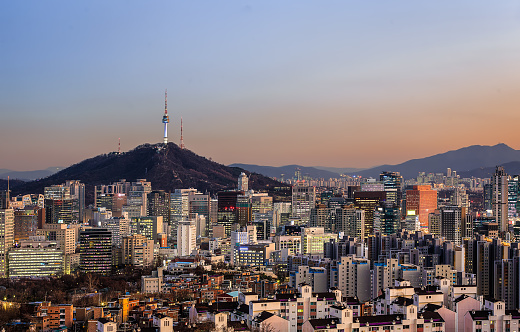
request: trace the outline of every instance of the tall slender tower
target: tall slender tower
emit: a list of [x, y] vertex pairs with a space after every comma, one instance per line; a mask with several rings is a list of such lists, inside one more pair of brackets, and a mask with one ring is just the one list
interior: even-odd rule
[[166, 144], [168, 143], [168, 136], [167, 127], [169, 122], [169, 118], [167, 110], [167, 90], [165, 90], [165, 109], [164, 114], [162, 119], [162, 123], [164, 123], [164, 136], [163, 143]]
[[183, 149], [185, 148], [183, 140], [183, 127], [182, 116], [181, 119], [181, 126], [180, 130], [181, 128], [180, 144], [180, 148]]

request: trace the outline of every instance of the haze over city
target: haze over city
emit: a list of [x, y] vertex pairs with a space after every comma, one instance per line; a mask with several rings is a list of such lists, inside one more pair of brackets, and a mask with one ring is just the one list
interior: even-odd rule
[[0, 63], [1, 159], [0, 168], [31, 170], [55, 166], [67, 166], [98, 154], [116, 151], [119, 137], [124, 151], [144, 143], [162, 142], [161, 118], [164, 110], [164, 90], [168, 88], [169, 140], [178, 144], [181, 115], [184, 123], [184, 141], [188, 149], [224, 164], [239, 162], [278, 166], [288, 164], [360, 167], [397, 163], [475, 144], [492, 145], [503, 142], [517, 150], [520, 97], [520, 5], [517, 1], [398, 2], [312, 1], [213, 2], [159, 1], [151, 3], [112, 1], [108, 2], [25, 1], [2, 3], [0, 9]]

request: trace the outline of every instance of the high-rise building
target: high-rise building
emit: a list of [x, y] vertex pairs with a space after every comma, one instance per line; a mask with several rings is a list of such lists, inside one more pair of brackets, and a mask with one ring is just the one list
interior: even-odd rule
[[336, 210], [336, 232], [343, 232], [345, 237], [354, 237], [362, 240], [365, 236], [365, 211], [360, 209], [356, 209], [353, 205], [348, 206], [346, 205]]
[[315, 187], [311, 186], [307, 183], [303, 181], [298, 181], [293, 185], [292, 190], [292, 218], [296, 218], [300, 219], [303, 224], [307, 224], [310, 219], [311, 209], [315, 207], [316, 201], [316, 194]]
[[406, 190], [406, 204], [407, 216], [412, 216], [410, 215], [418, 216], [421, 228], [427, 230], [428, 228], [428, 214], [434, 212], [437, 208], [437, 190], [432, 190], [430, 185], [414, 185], [412, 190]]
[[365, 229], [364, 233], [366, 237], [373, 234], [374, 228], [374, 213], [377, 207], [382, 206], [380, 205], [386, 201], [386, 191], [354, 191], [354, 197], [355, 207], [365, 211]]
[[47, 277], [64, 273], [64, 268], [65, 258], [64, 253], [57, 241], [47, 241], [42, 237], [34, 236], [29, 239], [25, 239], [20, 242], [19, 246], [10, 250], [8, 254], [9, 272], [9, 277]]
[[0, 193], [0, 209], [6, 209], [10, 208], [9, 204], [10, 200], [10, 192], [7, 190], [1, 190]]
[[463, 208], [456, 206], [445, 206], [440, 208], [441, 222], [441, 236], [447, 240], [457, 244], [461, 244], [461, 232], [462, 220], [466, 217], [463, 214]]
[[238, 197], [243, 195], [245, 193], [238, 191], [223, 191], [217, 193], [218, 204], [217, 219], [216, 225], [220, 226], [224, 226], [226, 238], [230, 236], [232, 230], [235, 230], [239, 228], [238, 217]]
[[112, 236], [110, 231], [102, 228], [92, 228], [90, 229], [86, 229], [80, 232], [79, 236], [80, 248], [80, 270], [85, 273], [90, 273], [109, 274], [112, 267]]
[[502, 235], [509, 231], [508, 208], [508, 176], [502, 166], [497, 166], [494, 174], [492, 178], [492, 203], [493, 215], [496, 221], [499, 225], [501, 234]]
[[38, 224], [38, 209], [33, 206], [28, 206], [23, 209], [14, 211], [14, 241], [18, 243], [22, 240], [28, 240], [30, 236], [35, 236]]
[[73, 200], [69, 198], [63, 199], [44, 199], [45, 213], [45, 223], [50, 224], [70, 224], [74, 222], [73, 205]]
[[131, 265], [139, 267], [145, 267], [149, 266], [153, 263], [154, 253], [154, 241], [149, 239], [144, 236], [140, 234], [137, 234], [129, 236], [124, 236], [121, 241], [122, 257], [122, 263], [126, 265]]
[[149, 217], [132, 218], [130, 224], [131, 235], [138, 234], [144, 235], [147, 238], [156, 242], [158, 241], [158, 234], [163, 233], [163, 216], [147, 216]]
[[327, 233], [332, 231], [332, 226], [329, 222], [328, 213], [328, 209], [326, 205], [322, 204], [317, 204], [316, 206], [311, 209], [309, 227], [323, 227]]
[[162, 190], [153, 191], [148, 194], [147, 211], [147, 216], [162, 216], [164, 222], [170, 224], [170, 219], [171, 211], [170, 194]]
[[238, 190], [241, 191], [247, 192], [249, 190], [248, 181], [248, 176], [243, 172], [242, 172], [239, 177], [238, 180]]
[[7, 259], [7, 254], [9, 250], [13, 247], [14, 243], [14, 209], [0, 209], [0, 277], [7, 277], [8, 270]]
[[37, 229], [36, 235], [43, 237], [47, 241], [57, 241], [61, 249], [67, 255], [75, 253], [76, 236], [75, 229], [69, 227], [65, 224], [45, 224], [42, 229]]
[[137, 179], [137, 181], [132, 183], [129, 189], [127, 197], [127, 206], [123, 207], [123, 211], [129, 211], [129, 218], [136, 217], [147, 216], [147, 202], [148, 194], [152, 191], [151, 182], [146, 181], [146, 179]]
[[177, 235], [177, 252], [178, 256], [187, 256], [191, 255], [192, 251], [196, 249], [196, 226], [194, 221], [180, 221]]
[[[120, 217], [114, 217], [107, 219], [101, 220], [101, 227], [106, 229], [110, 231], [112, 235], [112, 245], [116, 247], [120, 247], [122, 243], [122, 238], [126, 236], [130, 235], [130, 220], [124, 216]], [[153, 244], [153, 239], [152, 242]]]

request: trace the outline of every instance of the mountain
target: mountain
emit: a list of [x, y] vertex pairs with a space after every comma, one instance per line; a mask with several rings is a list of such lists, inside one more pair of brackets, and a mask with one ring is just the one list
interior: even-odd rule
[[333, 172], [326, 170], [320, 169], [313, 167], [307, 167], [299, 165], [289, 165], [277, 167], [235, 163], [228, 166], [232, 167], [239, 167], [246, 170], [264, 175], [270, 177], [278, 178], [282, 178], [282, 174], [284, 174], [283, 178], [287, 179], [289, 178], [293, 178], [297, 169], [301, 169], [300, 170], [302, 177], [307, 175], [313, 178], [337, 178], [339, 175], [339, 173]]
[[45, 186], [63, 183], [67, 180], [79, 180], [86, 185], [87, 202], [92, 202], [93, 186], [103, 184], [108, 184], [123, 179], [134, 181], [138, 179], [146, 179], [152, 182], [153, 189], [172, 191], [179, 188], [196, 188], [202, 191], [208, 191], [214, 193], [220, 190], [233, 189], [237, 187], [237, 179], [241, 172], [245, 172], [249, 177], [250, 188], [255, 190], [278, 187], [285, 187], [285, 185], [259, 174], [249, 172], [236, 167], [228, 167], [209, 160], [186, 149], [180, 149], [175, 143], [169, 143], [165, 146], [161, 144], [144, 144], [131, 151], [121, 154], [113, 153], [100, 155], [83, 161], [62, 170], [46, 178], [35, 181], [18, 184], [12, 189], [13, 194], [30, 193], [42, 193]]
[[344, 174], [361, 171], [367, 168], [341, 168], [335, 167], [315, 166], [311, 166], [317, 169], [330, 171], [331, 172], [339, 174]]
[[26, 171], [17, 171], [6, 169], [0, 169], [0, 179], [7, 179], [8, 177], [11, 179], [16, 179], [25, 181], [29, 181], [47, 177], [54, 174], [64, 167], [50, 167], [44, 170]]
[[404, 178], [414, 178], [422, 171], [429, 173], [445, 173], [448, 167], [460, 174], [464, 172], [481, 168], [493, 167], [516, 161], [520, 161], [520, 151], [512, 148], [504, 144], [498, 144], [493, 146], [487, 146], [475, 145], [443, 153], [420, 159], [415, 159], [396, 165], [383, 165], [357, 172], [350, 173], [353, 175], [360, 175], [364, 177], [371, 177], [378, 178], [381, 171], [399, 171]]
[[[492, 167], [483, 167], [476, 169], [468, 171], [458, 172], [458, 174], [463, 178], [469, 178], [473, 177], [480, 178], [490, 178], [494, 173], [496, 169], [496, 165]], [[520, 161], [511, 162], [502, 164], [496, 164], [499, 166], [503, 166], [507, 174], [512, 175], [520, 175]]]

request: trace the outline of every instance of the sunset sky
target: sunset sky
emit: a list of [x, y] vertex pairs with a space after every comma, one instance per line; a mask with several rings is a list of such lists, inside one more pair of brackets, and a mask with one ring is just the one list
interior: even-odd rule
[[476, 144], [489, 145], [503, 143], [520, 150], [520, 1], [483, 1], [382, 1], [229, 1], [35, 1], [2, 1], [0, 5], [0, 167], [22, 171], [69, 165], [99, 154], [116, 151], [119, 137], [124, 152], [144, 143], [161, 143], [163, 130], [164, 90], [168, 88], [169, 140], [179, 143], [181, 115], [184, 123], [184, 140], [187, 148], [223, 164], [246, 163], [277, 166], [291, 164], [343, 167], [363, 167], [398, 163]]

